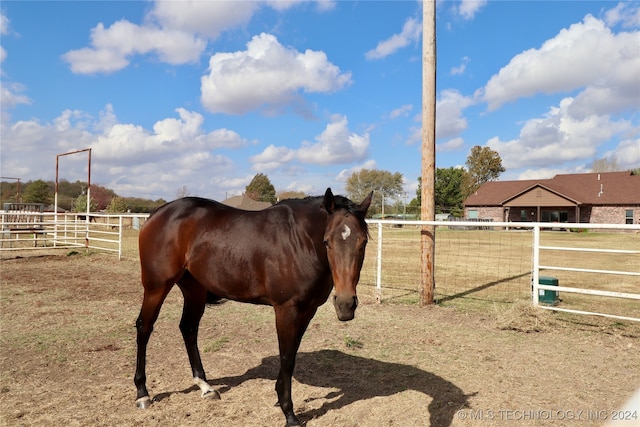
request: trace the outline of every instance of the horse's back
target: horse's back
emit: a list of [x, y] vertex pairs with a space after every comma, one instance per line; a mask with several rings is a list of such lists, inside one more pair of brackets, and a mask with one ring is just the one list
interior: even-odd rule
[[193, 279], [209, 291], [219, 296], [242, 301], [263, 303], [272, 305], [291, 298], [291, 289], [283, 290], [282, 286], [311, 286], [319, 280], [328, 283], [326, 260], [320, 260], [317, 254], [318, 247], [322, 247], [322, 236], [327, 215], [311, 203], [281, 203], [261, 211], [245, 211], [227, 206], [211, 200], [190, 197], [176, 200], [158, 209], [145, 224], [140, 235], [140, 256], [143, 278], [152, 284], [178, 282], [186, 270]]

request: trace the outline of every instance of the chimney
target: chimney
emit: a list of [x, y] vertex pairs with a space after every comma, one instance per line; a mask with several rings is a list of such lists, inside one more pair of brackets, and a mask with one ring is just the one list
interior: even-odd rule
[[603, 193], [603, 185], [601, 182], [600, 189], [600, 193], [599, 191], [598, 197], [600, 197]]

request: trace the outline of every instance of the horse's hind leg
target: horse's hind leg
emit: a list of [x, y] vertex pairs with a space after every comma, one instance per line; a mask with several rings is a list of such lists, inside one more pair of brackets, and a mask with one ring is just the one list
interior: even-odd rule
[[202, 397], [210, 397], [214, 399], [220, 399], [219, 393], [212, 387], [207, 382], [198, 347], [198, 334], [199, 324], [205, 309], [206, 298], [206, 291], [187, 271], [184, 276], [180, 280], [178, 284], [184, 296], [184, 303], [181, 321], [179, 326], [182, 334], [190, 363], [195, 384], [202, 390]]
[[162, 305], [172, 286], [162, 286], [151, 290], [145, 289], [141, 310], [136, 322], [137, 336], [137, 348], [136, 369], [134, 377], [134, 382], [137, 389], [137, 394], [136, 405], [140, 408], [146, 409], [152, 404], [146, 387], [146, 352], [148, 341], [153, 330], [153, 326], [158, 317]]

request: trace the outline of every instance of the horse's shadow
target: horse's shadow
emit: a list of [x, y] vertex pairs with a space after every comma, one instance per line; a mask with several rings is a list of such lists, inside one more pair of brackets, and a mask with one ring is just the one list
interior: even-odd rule
[[[326, 388], [339, 388], [339, 392], [330, 392], [323, 398], [328, 400], [320, 407], [296, 414], [303, 423], [326, 414], [330, 410], [339, 409], [358, 401], [370, 399], [379, 396], [390, 396], [403, 391], [412, 390], [424, 393], [432, 398], [428, 406], [431, 426], [450, 426], [457, 410], [468, 406], [468, 397], [461, 389], [452, 383], [436, 375], [408, 365], [384, 362], [352, 355], [335, 350], [322, 350], [318, 351], [298, 353], [294, 377], [300, 382], [307, 385]], [[261, 364], [238, 376], [221, 378], [208, 381], [213, 385], [222, 386], [218, 390], [222, 393], [251, 379], [261, 378], [275, 380], [279, 367], [279, 357], [271, 356], [263, 359]]]

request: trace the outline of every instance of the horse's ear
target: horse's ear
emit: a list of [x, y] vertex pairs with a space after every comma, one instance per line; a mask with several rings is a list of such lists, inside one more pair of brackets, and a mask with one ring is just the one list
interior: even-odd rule
[[365, 215], [371, 203], [373, 194], [373, 191], [371, 191], [367, 197], [360, 203], [359, 208]]
[[323, 205], [328, 213], [331, 214], [333, 213], [335, 209], [335, 205], [334, 196], [331, 190], [331, 188], [327, 188], [324, 197]]

